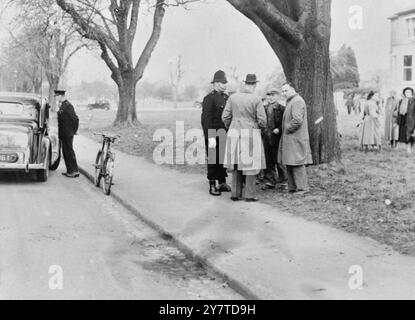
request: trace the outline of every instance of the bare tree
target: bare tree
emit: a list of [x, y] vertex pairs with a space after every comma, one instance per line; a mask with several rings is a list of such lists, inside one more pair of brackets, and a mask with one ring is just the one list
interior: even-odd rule
[[[233, 6], [256, 24], [262, 32], [278, 57], [283, 67], [287, 80], [293, 83], [304, 97], [308, 105], [308, 116], [310, 124], [309, 128], [313, 158], [315, 163], [329, 162], [340, 158], [340, 149], [333, 95], [333, 87], [330, 69], [330, 53], [329, 49], [331, 33], [331, 0], [228, 0]], [[315, 126], [315, 121], [324, 116], [324, 121]]]
[[44, 73], [42, 66], [38, 63], [36, 63], [36, 58], [32, 50], [28, 50], [23, 47], [16, 45], [14, 41], [11, 41], [7, 46], [3, 48], [3, 52], [1, 59], [3, 67], [3, 71], [1, 75], [4, 80], [6, 75], [10, 83], [15, 83], [15, 89], [13, 85], [8, 87], [6, 90], [14, 90], [38, 93], [40, 93], [42, 85], [42, 81]]
[[182, 63], [183, 59], [181, 55], [179, 55], [176, 59], [172, 59], [169, 61], [170, 77], [170, 83], [172, 87], [173, 95], [174, 107], [177, 108], [178, 106], [178, 100], [180, 85], [182, 79], [184, 74], [183, 66]]
[[54, 110], [56, 106], [54, 92], [58, 88], [62, 76], [65, 72], [68, 66], [70, 59], [81, 49], [85, 46], [68, 16], [59, 9], [54, 0], [40, 0], [36, 1], [26, 0], [17, 0], [12, 2], [19, 11], [13, 31], [10, 32], [14, 42], [25, 50], [31, 52], [34, 59], [33, 63], [43, 67], [49, 86], [49, 101]]
[[111, 71], [111, 77], [118, 86], [119, 98], [119, 106], [114, 124], [120, 124], [135, 125], [139, 123], [137, 118], [135, 97], [137, 84], [142, 78], [147, 65], [160, 37], [164, 17], [167, 6], [180, 6], [198, 0], [178, 0], [174, 1], [164, 0], [147, 0], [148, 7], [153, 13], [153, 24], [151, 33], [137, 61], [134, 62], [132, 50], [137, 31], [140, 10], [144, 7], [141, 0], [124, 0], [120, 1], [114, 0], [56, 0], [57, 4], [72, 17], [75, 24], [79, 26], [79, 31], [83, 37], [97, 42], [101, 51], [101, 57]]

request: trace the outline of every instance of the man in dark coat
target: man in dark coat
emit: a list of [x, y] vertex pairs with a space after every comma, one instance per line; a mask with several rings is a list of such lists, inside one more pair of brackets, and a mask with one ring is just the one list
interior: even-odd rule
[[[278, 89], [272, 88], [267, 91], [267, 97], [268, 103], [265, 107], [267, 118], [267, 126], [264, 132], [263, 137], [264, 149], [266, 160], [267, 169], [264, 172], [265, 185], [262, 189], [274, 189], [277, 183], [285, 183], [287, 180], [283, 166], [277, 162], [278, 151], [282, 130], [282, 123], [285, 107], [278, 102], [278, 98], [280, 93]], [[277, 170], [278, 172], [278, 180], [277, 177]]]
[[[213, 83], [213, 91], [206, 96], [203, 101], [202, 120], [201, 118], [202, 127], [204, 132], [206, 149], [208, 161], [207, 170], [207, 177], [209, 181], [209, 193], [214, 196], [220, 196], [222, 192], [230, 192], [231, 190], [230, 186], [226, 183], [227, 172], [223, 165], [224, 155], [224, 151], [226, 140], [226, 128], [222, 120], [222, 114], [229, 96], [225, 93], [227, 81], [225, 73], [222, 71], [215, 72]], [[216, 181], [218, 182], [218, 186], [216, 185]]]
[[58, 122], [59, 138], [61, 142], [63, 155], [67, 170], [67, 172], [62, 174], [69, 178], [75, 178], [79, 177], [79, 172], [75, 153], [73, 149], [73, 142], [74, 136], [77, 132], [79, 127], [79, 119], [75, 112], [73, 105], [65, 98], [65, 91], [61, 90], [56, 90], [55, 93], [59, 107], [58, 114]]

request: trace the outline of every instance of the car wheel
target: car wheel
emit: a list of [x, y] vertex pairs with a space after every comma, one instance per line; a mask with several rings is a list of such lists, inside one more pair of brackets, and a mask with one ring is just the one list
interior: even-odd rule
[[95, 165], [94, 186], [95, 185], [96, 187], [100, 187], [100, 185], [102, 177], [101, 173], [102, 171], [102, 164], [103, 160], [101, 159], [102, 155], [102, 151], [99, 151], [96, 158]]
[[61, 156], [61, 149], [59, 146], [59, 154], [57, 159], [54, 163], [49, 166], [49, 169], [52, 171], [56, 171], [58, 168], [60, 164]]

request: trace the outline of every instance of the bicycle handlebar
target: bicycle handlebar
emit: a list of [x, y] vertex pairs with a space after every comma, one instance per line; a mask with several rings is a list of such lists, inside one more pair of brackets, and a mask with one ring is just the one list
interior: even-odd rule
[[111, 135], [103, 133], [95, 133], [97, 132], [93, 133], [93, 135], [98, 136], [102, 136], [103, 138], [112, 139], [118, 139], [122, 137], [119, 135]]

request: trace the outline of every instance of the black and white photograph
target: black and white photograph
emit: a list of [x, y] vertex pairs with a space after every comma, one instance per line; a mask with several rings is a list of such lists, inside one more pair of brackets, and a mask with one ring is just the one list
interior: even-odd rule
[[296, 300], [414, 300], [415, 292], [415, 0], [0, 0], [0, 300], [116, 300], [151, 301], [149, 319], [221, 318], [228, 315], [236, 319], [261, 314], [260, 302]]

